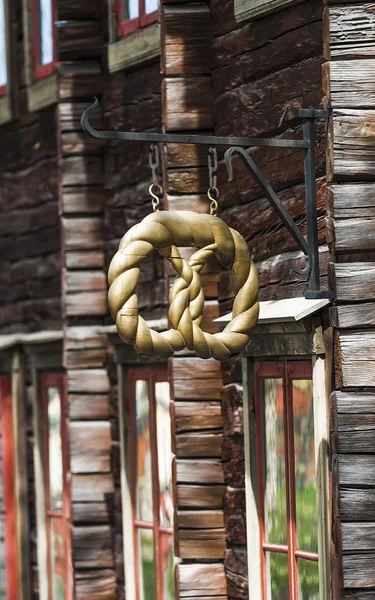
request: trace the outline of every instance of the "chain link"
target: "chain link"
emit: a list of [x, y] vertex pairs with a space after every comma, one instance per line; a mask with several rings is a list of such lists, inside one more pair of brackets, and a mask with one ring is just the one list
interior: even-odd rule
[[215, 147], [210, 147], [208, 157], [209, 179], [209, 188], [207, 192], [207, 195], [210, 201], [210, 214], [215, 216], [217, 215], [218, 205], [219, 191], [217, 187], [217, 178], [216, 173], [218, 166], [217, 151]]
[[149, 192], [152, 198], [152, 204], [153, 212], [159, 211], [160, 203], [160, 198], [163, 194], [163, 190], [162, 186], [158, 183], [157, 170], [160, 165], [159, 152], [158, 147], [151, 143], [149, 154], [149, 165], [151, 169], [152, 173], [152, 183], [149, 188]]

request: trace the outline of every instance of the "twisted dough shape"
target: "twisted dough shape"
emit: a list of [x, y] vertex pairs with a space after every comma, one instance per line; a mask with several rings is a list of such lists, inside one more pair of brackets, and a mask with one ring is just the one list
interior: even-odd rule
[[[164, 211], [150, 214], [140, 223], [131, 228], [124, 236], [109, 268], [109, 306], [120, 336], [126, 343], [133, 345], [137, 353], [165, 358], [186, 347], [195, 351], [199, 357], [222, 360], [240, 351], [248, 342], [250, 330], [256, 325], [259, 311], [257, 273], [244, 238], [236, 231], [230, 228], [219, 217], [186, 211], [174, 212]], [[170, 292], [169, 318], [171, 329], [161, 333], [151, 329], [138, 313], [138, 300], [135, 292], [140, 272], [139, 265], [156, 249], [170, 262], [178, 275]], [[232, 282], [236, 296], [233, 308], [233, 319], [222, 332], [214, 334], [205, 333], [200, 327], [204, 304], [204, 297], [199, 274], [211, 255], [216, 256], [222, 265], [231, 270]], [[188, 261], [181, 256], [177, 246], [184, 247], [192, 245], [199, 249]]]

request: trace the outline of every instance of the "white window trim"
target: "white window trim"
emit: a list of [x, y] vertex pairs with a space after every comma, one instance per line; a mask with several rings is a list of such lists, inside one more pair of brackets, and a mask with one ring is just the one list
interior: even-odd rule
[[234, 0], [234, 9], [236, 21], [240, 22], [253, 19], [282, 9], [304, 1], [306, 0]]
[[153, 23], [143, 28], [137, 30], [123, 37], [118, 37], [117, 30], [117, 19], [113, 9], [117, 0], [108, 0], [108, 36], [109, 42], [107, 46], [107, 66], [109, 73], [113, 73], [122, 70], [128, 69], [157, 59], [161, 54], [161, 31], [159, 23]]
[[34, 45], [33, 10], [33, 0], [22, 0], [23, 27], [24, 41], [23, 47], [24, 53], [25, 74], [28, 112], [32, 112], [37, 111], [57, 103], [58, 95], [57, 74], [55, 72], [50, 75], [38, 80], [35, 79], [34, 62], [32, 52]]
[[5, 95], [0, 98], [0, 126], [12, 120], [13, 116], [12, 105], [12, 100], [11, 87], [12, 83], [11, 79], [10, 56], [10, 41], [9, 18], [9, 7], [8, 0], [4, 0], [4, 10], [5, 32], [6, 59], [7, 75], [7, 91]]
[[[315, 341], [317, 353], [303, 356], [312, 360], [313, 378], [314, 428], [316, 455], [317, 491], [318, 513], [319, 595], [320, 600], [331, 600], [330, 538], [330, 501], [329, 478], [329, 420], [326, 385], [326, 371], [325, 356], [321, 353], [323, 344]], [[256, 444], [256, 421], [254, 412], [250, 410], [248, 399], [254, 394], [253, 360], [263, 358], [259, 356], [255, 358], [244, 357], [242, 363], [244, 394], [243, 412], [244, 418], [245, 483], [246, 497], [246, 523], [248, 546], [251, 550], [248, 554], [248, 564], [249, 592], [249, 600], [259, 600], [262, 596], [261, 557], [258, 505], [257, 459]], [[285, 357], [275, 354], [274, 359], [279, 360]], [[295, 359], [290, 355], [284, 358]], [[283, 334], [274, 333], [281, 338]]]

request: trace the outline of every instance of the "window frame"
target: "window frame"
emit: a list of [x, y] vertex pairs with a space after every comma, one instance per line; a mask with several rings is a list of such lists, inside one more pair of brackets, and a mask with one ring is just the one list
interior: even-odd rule
[[139, 17], [133, 18], [134, 19], [123, 20], [122, 14], [123, 10], [122, 4], [123, 0], [117, 0], [114, 8], [117, 16], [117, 25], [118, 37], [121, 38], [126, 36], [136, 31], [144, 28], [153, 23], [157, 22], [159, 10], [157, 10], [147, 14], [145, 11], [145, 0], [138, 0], [139, 12]]
[[[168, 367], [165, 361], [153, 357], [140, 361], [139, 359], [133, 360], [133, 351], [129, 351], [122, 345], [117, 346], [119, 339], [115, 338], [117, 343], [114, 343], [116, 358], [119, 393], [118, 399], [119, 405], [119, 416], [121, 467], [121, 489], [123, 532], [124, 565], [126, 594], [127, 600], [139, 600], [137, 589], [139, 578], [137, 570], [137, 558], [138, 550], [136, 542], [134, 518], [135, 514], [135, 496], [134, 461], [130, 461], [128, 448], [134, 438], [130, 425], [133, 421], [131, 415], [135, 416], [135, 403], [131, 401], [130, 386], [135, 380], [149, 378], [151, 373], [153, 374], [153, 390], [155, 382], [162, 381], [169, 382]], [[156, 551], [156, 541], [154, 537], [155, 584], [159, 598], [161, 591], [161, 580], [160, 548]], [[159, 523], [158, 534], [168, 533], [172, 538], [174, 545], [174, 524], [169, 528], [165, 528], [160, 525], [160, 516], [158, 510]], [[158, 505], [160, 505], [160, 492], [159, 483], [152, 489], [153, 501], [153, 512], [155, 516], [156, 500], [158, 495]], [[153, 412], [153, 428], [156, 433], [155, 411], [150, 410], [150, 425]], [[158, 467], [158, 456], [153, 456], [153, 462]], [[171, 455], [173, 460], [173, 448], [171, 444]], [[154, 442], [157, 446], [157, 439], [154, 434]]]
[[32, 14], [33, 36], [33, 41], [32, 54], [34, 62], [34, 76], [37, 81], [50, 76], [55, 72], [57, 65], [57, 35], [56, 14], [57, 10], [55, 1], [50, 0], [52, 11], [52, 27], [53, 49], [53, 60], [49, 63], [45, 64], [41, 64], [41, 46], [38, 42], [40, 39], [40, 17], [39, 19], [40, 4], [40, 0], [32, 0]]
[[250, 337], [246, 352], [242, 359], [242, 373], [244, 389], [244, 437], [247, 539], [252, 541], [251, 550], [248, 554], [248, 563], [249, 579], [253, 583], [249, 588], [249, 600], [258, 600], [262, 597], [261, 564], [261, 541], [259, 519], [258, 457], [256, 442], [257, 434], [255, 407], [255, 396], [256, 386], [254, 366], [255, 361], [310, 360], [312, 364], [312, 379], [314, 406], [315, 461], [316, 466], [318, 515], [319, 593], [320, 600], [332, 600], [332, 571], [335, 567], [331, 562], [331, 523], [332, 501], [331, 478], [329, 471], [329, 450], [330, 446], [329, 423], [329, 396], [331, 389], [332, 360], [330, 346], [330, 333], [323, 334], [320, 318], [316, 315], [307, 317], [296, 322], [269, 322], [257, 326]]
[[[71, 563], [71, 499], [69, 457], [68, 424], [68, 417], [65, 406], [65, 376], [63, 372], [51, 371], [39, 372], [39, 382], [38, 397], [40, 424], [39, 450], [42, 457], [42, 465], [44, 512], [45, 539], [47, 560], [46, 568], [48, 593], [48, 599], [52, 600], [52, 566], [50, 561], [51, 551], [51, 519], [56, 518], [61, 518], [64, 535], [64, 544], [65, 562], [64, 566], [65, 600], [73, 600], [73, 585]], [[49, 463], [48, 440], [48, 408], [47, 391], [49, 387], [55, 387], [59, 390], [61, 411], [60, 431], [62, 448], [63, 504], [60, 516], [56, 511], [49, 511]]]
[[[304, 379], [312, 381], [313, 376], [311, 360], [300, 360], [286, 359], [284, 360], [258, 361], [254, 362], [255, 376], [255, 385], [254, 406], [256, 417], [256, 436], [258, 471], [258, 484], [261, 556], [262, 582], [262, 600], [267, 600], [266, 561], [267, 554], [272, 552], [287, 555], [288, 559], [288, 580], [290, 593], [293, 598], [298, 599], [298, 558], [315, 562], [319, 561], [318, 554], [306, 551], [297, 547], [296, 498], [295, 473], [295, 452], [292, 384], [294, 380]], [[266, 542], [265, 537], [264, 488], [264, 418], [263, 405], [262, 382], [266, 379], [283, 379], [283, 411], [284, 431], [285, 465], [287, 536], [287, 545]]]
[[0, 374], [0, 420], [2, 452], [2, 465], [3, 495], [5, 517], [4, 522], [4, 529], [5, 537], [4, 544], [6, 556], [5, 557], [6, 599], [11, 600], [19, 599], [18, 575], [17, 525], [17, 517], [15, 483], [15, 456], [13, 422], [12, 389], [11, 376]]
[[14, 105], [14, 94], [12, 88], [12, 62], [11, 51], [14, 45], [14, 41], [10, 26], [10, 21], [13, 17], [14, 7], [10, 5], [9, 0], [4, 0], [4, 16], [5, 38], [6, 59], [7, 79], [6, 85], [0, 86], [0, 125], [6, 124], [13, 119], [15, 110]]

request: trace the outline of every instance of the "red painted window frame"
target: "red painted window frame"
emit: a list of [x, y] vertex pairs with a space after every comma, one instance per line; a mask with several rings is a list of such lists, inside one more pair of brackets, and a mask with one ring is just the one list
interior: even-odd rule
[[[5, 8], [5, 2], [8, 0], [5, 0], [4, 5], [5, 13], [4, 17], [5, 17], [4, 21], [5, 25], [4, 29], [5, 41], [6, 52], [6, 56], [7, 72], [8, 70], [8, 56], [7, 39], [7, 35], [6, 28], [8, 24], [6, 18], [7, 12]], [[0, 98], [1, 98], [7, 95], [8, 91], [8, 82], [4, 85], [0, 86]]]
[[34, 73], [36, 80], [39, 80], [49, 76], [56, 70], [56, 18], [57, 2], [51, 0], [52, 8], [52, 17], [53, 21], [52, 25], [53, 39], [53, 61], [44, 65], [41, 64], [41, 50], [39, 41], [40, 39], [39, 14], [39, 0], [32, 0], [33, 39], [33, 44], [32, 53], [34, 60]]
[[16, 534], [17, 524], [14, 472], [14, 438], [13, 429], [12, 406], [11, 377], [4, 375], [0, 375], [0, 420], [2, 452], [2, 467], [4, 495], [5, 523], [5, 547], [6, 555], [5, 560], [6, 582], [6, 596], [7, 600], [17, 600], [19, 596], [18, 573], [17, 532]]
[[151, 12], [153, 13], [145, 14], [145, 0], [138, 0], [139, 4], [139, 17], [132, 19], [127, 20], [123, 20], [123, 9], [122, 4], [123, 0], [116, 0], [115, 8], [115, 12], [117, 16], [118, 28], [118, 36], [121, 37], [125, 36], [137, 30], [145, 27], [155, 22], [157, 22], [158, 18], [158, 10]]
[[[164, 596], [162, 569], [161, 535], [173, 535], [173, 527], [163, 527], [160, 523], [160, 492], [159, 481], [156, 412], [155, 383], [168, 381], [168, 372], [166, 367], [152, 367], [148, 368], [132, 368], [127, 371], [127, 392], [128, 411], [130, 423], [129, 430], [130, 454], [131, 458], [130, 465], [130, 479], [132, 506], [133, 530], [133, 544], [135, 567], [135, 581], [136, 599], [140, 600], [139, 577], [140, 573], [137, 529], [152, 529], [154, 536], [155, 584], [156, 594], [155, 600], [163, 600]], [[147, 381], [148, 385], [150, 405], [149, 410], [149, 420], [150, 438], [152, 462], [151, 466], [152, 472], [153, 516], [153, 523], [138, 520], [136, 514], [136, 463], [135, 440], [135, 409], [134, 386], [135, 382], [140, 380]]]
[[[283, 361], [256, 361], [255, 366], [255, 399], [257, 451], [258, 483], [259, 516], [261, 557], [262, 600], [267, 600], [267, 585], [266, 558], [267, 552], [288, 554], [289, 600], [298, 600], [298, 558], [318, 562], [319, 558], [318, 554], [301, 550], [297, 546], [296, 508], [295, 467], [292, 383], [297, 379], [312, 379], [312, 363], [308, 360], [285, 360]], [[264, 484], [265, 473], [264, 468], [263, 434], [264, 428], [263, 417], [264, 413], [261, 406], [262, 398], [262, 379], [283, 379], [283, 403], [286, 493], [287, 529], [287, 545], [270, 543], [265, 541]]]
[[[65, 395], [66, 386], [64, 373], [54, 372], [40, 373], [40, 396], [42, 443], [43, 471], [45, 490], [45, 516], [47, 536], [48, 576], [48, 590], [49, 600], [52, 600], [52, 580], [50, 556], [51, 533], [50, 520], [53, 518], [61, 518], [63, 524], [65, 559], [65, 600], [73, 600], [73, 580], [71, 556], [71, 484], [69, 460], [68, 417], [66, 408]], [[61, 430], [63, 473], [63, 505], [61, 513], [54, 512], [49, 510], [49, 466], [48, 443], [48, 418], [47, 391], [49, 387], [55, 387], [59, 390], [61, 405]]]

